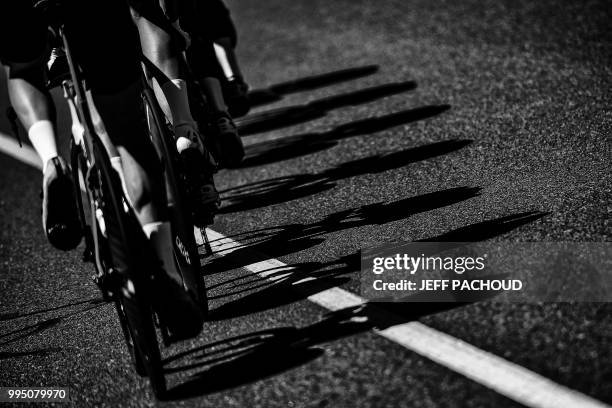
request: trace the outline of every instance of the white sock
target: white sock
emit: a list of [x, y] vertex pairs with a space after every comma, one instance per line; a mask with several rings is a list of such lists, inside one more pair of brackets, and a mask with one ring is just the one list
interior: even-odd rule
[[203, 151], [198, 134], [197, 126], [190, 112], [188, 98], [187, 85], [185, 81], [181, 79], [174, 79], [163, 84], [161, 88], [171, 113], [172, 122], [177, 139], [176, 143], [177, 149], [179, 153], [188, 148], [192, 148], [196, 147]]
[[28, 137], [39, 156], [43, 164], [42, 168], [44, 173], [48, 161], [57, 156], [58, 154], [53, 125], [50, 120], [42, 120], [34, 123], [28, 130]]
[[183, 136], [177, 138], [176, 143], [177, 151], [180, 153], [187, 149], [192, 148], [197, 148], [198, 146], [196, 143], [187, 138]]
[[145, 234], [150, 241], [163, 265], [164, 269], [168, 275], [170, 277], [178, 282], [182, 285], [182, 278], [176, 267], [173, 250], [172, 241], [171, 226], [169, 222], [153, 222], [142, 225], [142, 227]]
[[234, 77], [234, 73], [229, 62], [225, 49], [221, 46], [215, 43], [214, 44], [214, 50], [218, 61], [221, 67], [224, 74], [228, 80], [232, 80]]

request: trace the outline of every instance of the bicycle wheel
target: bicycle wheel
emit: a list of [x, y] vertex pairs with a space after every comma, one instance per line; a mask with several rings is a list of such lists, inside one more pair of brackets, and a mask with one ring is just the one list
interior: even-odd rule
[[140, 374], [146, 373], [156, 398], [162, 398], [166, 391], [166, 385], [156, 331], [154, 326], [152, 300], [155, 291], [154, 284], [155, 277], [159, 270], [159, 265], [155, 264], [150, 255], [153, 251], [130, 207], [126, 203], [117, 174], [111, 169], [105, 155], [96, 159], [97, 167], [95, 177], [99, 178], [99, 197], [95, 197], [100, 204], [103, 216], [105, 241], [111, 258], [113, 282], [113, 293], [127, 346], [132, 355], [136, 370]]
[[200, 269], [200, 261], [194, 234], [194, 226], [191, 215], [186, 206], [184, 179], [180, 174], [180, 165], [171, 133], [167, 127], [162, 113], [152, 91], [149, 87], [145, 87], [143, 94], [143, 100], [147, 114], [149, 128], [152, 139], [164, 164], [164, 172], [168, 197], [168, 206], [170, 222], [172, 227], [173, 243], [176, 264], [183, 278], [185, 286], [193, 298], [197, 300], [204, 315], [208, 312], [208, 304], [204, 277]]

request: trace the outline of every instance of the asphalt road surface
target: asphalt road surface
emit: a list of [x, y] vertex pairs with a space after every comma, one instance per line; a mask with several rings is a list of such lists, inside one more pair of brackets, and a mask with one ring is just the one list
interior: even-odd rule
[[[229, 3], [240, 31], [239, 54], [257, 106], [240, 124], [248, 155], [242, 167], [220, 171], [217, 181], [225, 203], [212, 230], [243, 244], [222, 256], [202, 258], [213, 309], [202, 335], [164, 351], [170, 389], [169, 401], [156, 402], [146, 381], [133, 373], [113, 307], [100, 301], [90, 265], [81, 263], [79, 250], [61, 254], [46, 243], [40, 224], [40, 170], [0, 152], [0, 386], [70, 386], [74, 406], [344, 407], [472, 407], [551, 406], [550, 394], [576, 396], [575, 406], [612, 402], [612, 307], [606, 303], [503, 304], [490, 301], [471, 304], [415, 304], [353, 308], [341, 303], [359, 290], [359, 249], [390, 241], [609, 241], [611, 205], [612, 43], [609, 1], [404, 1], [235, 0]], [[501, 373], [476, 363], [493, 355], [504, 360]], [[60, 127], [66, 140], [68, 126], [65, 109], [60, 108]], [[268, 265], [267, 280], [253, 274], [254, 265]], [[329, 304], [322, 294], [343, 293]], [[436, 348], [441, 339], [450, 339], [449, 349]], [[6, 136], [10, 131], [3, 117], [0, 130]], [[417, 342], [433, 333], [436, 343]], [[475, 358], [452, 362], [474, 351]], [[6, 105], [6, 92], [2, 90], [2, 111]], [[440, 355], [426, 355], [430, 348]]]

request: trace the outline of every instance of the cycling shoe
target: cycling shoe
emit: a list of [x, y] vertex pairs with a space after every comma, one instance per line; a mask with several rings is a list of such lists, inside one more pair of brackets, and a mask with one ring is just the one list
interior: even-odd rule
[[42, 199], [42, 221], [44, 230], [48, 240], [55, 248], [66, 251], [77, 247], [81, 240], [83, 233], [78, 216], [75, 199], [75, 187], [67, 165], [61, 157], [55, 157], [47, 162], [44, 173]]
[[245, 152], [243, 144], [236, 127], [231, 117], [227, 113], [223, 112], [212, 117], [212, 131], [219, 156], [220, 165], [227, 167], [234, 167], [239, 165], [244, 158]]
[[250, 101], [248, 96], [249, 86], [241, 79], [235, 79], [228, 81], [224, 81], [223, 88], [224, 94], [224, 98], [227, 104], [229, 113], [233, 118], [238, 118], [246, 115], [249, 111], [251, 107]]
[[219, 196], [214, 183], [213, 172], [206, 169], [202, 162], [206, 160], [197, 148], [190, 148], [182, 151], [179, 155], [184, 171], [186, 182], [187, 197], [192, 214], [194, 224], [198, 227], [204, 227], [213, 223], [214, 216], [219, 208], [220, 201]]

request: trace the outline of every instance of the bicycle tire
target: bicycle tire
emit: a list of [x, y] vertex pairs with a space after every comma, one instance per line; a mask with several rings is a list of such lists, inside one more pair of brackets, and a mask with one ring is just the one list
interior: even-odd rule
[[[60, 24], [58, 31], [63, 43], [68, 61], [72, 82], [65, 85], [64, 92], [67, 99], [78, 98], [77, 109], [85, 131], [81, 152], [73, 151], [73, 160], [79, 161], [79, 153], [82, 159], [88, 158], [81, 168], [86, 169], [85, 181], [92, 218], [91, 228], [96, 227], [96, 235], [104, 227], [103, 234], [107, 239], [102, 240], [109, 252], [103, 255], [111, 260], [104, 266], [112, 265], [112, 269], [101, 271], [110, 277], [108, 284], [112, 284], [112, 295], [121, 306], [120, 321], [127, 324], [128, 332], [133, 340], [132, 344], [135, 355], [140, 357], [156, 398], [163, 398], [166, 392], [166, 384], [158, 341], [153, 321], [152, 299], [159, 293], [153, 293], [155, 274], [161, 277], [159, 262], [155, 265], [155, 257], [151, 257], [153, 251], [137, 219], [122, 190], [119, 176], [111, 167], [109, 155], [101, 139], [95, 132], [84, 88], [84, 83], [79, 77], [77, 66], [72, 58], [69, 42], [64, 32], [64, 27]], [[99, 219], [100, 211], [104, 221], [101, 226], [95, 219]], [[98, 245], [94, 250], [99, 260]], [[83, 213], [83, 206], [78, 209]], [[161, 286], [156, 284], [155, 290]], [[96, 266], [100, 267], [99, 261]]]
[[128, 349], [132, 354], [137, 373], [146, 373], [156, 398], [163, 398], [166, 391], [166, 385], [157, 336], [154, 324], [152, 303], [153, 291], [153, 273], [156, 269], [150, 255], [153, 251], [130, 207], [124, 205], [122, 192], [118, 176], [111, 168], [106, 156], [95, 158], [99, 168], [100, 185], [104, 203], [103, 212], [108, 247], [113, 266], [121, 283], [114, 293], [116, 301], [119, 302], [117, 309], [121, 324], [125, 324], [124, 335]]
[[[97, 249], [98, 255], [93, 255], [85, 256], [83, 260], [88, 260], [92, 262], [96, 271], [96, 282], [103, 292], [104, 298], [109, 298], [104, 287], [104, 283], [99, 281], [104, 276], [109, 273], [105, 263], [100, 262], [100, 260], [110, 260], [110, 254], [103, 235], [96, 219], [92, 214], [90, 223], [86, 222], [85, 208], [82, 194], [77, 194], [77, 206], [79, 213], [79, 218], [83, 229], [89, 232], [85, 237], [91, 237], [96, 236], [96, 240], [93, 243], [93, 238], [86, 240], [86, 251], [90, 251], [94, 252], [93, 246], [98, 245]], [[115, 308], [120, 322], [120, 326], [133, 364], [138, 375], [142, 376], [146, 376], [146, 372], [141, 356], [135, 351], [132, 335], [130, 331], [126, 316], [122, 306], [115, 295], [113, 302]], [[86, 180], [86, 166], [84, 157], [81, 148], [74, 143], [74, 139], [71, 139], [71, 161], [73, 180]], [[89, 192], [85, 191], [88, 196], [90, 200]]]
[[192, 297], [197, 301], [204, 316], [208, 313], [208, 302], [204, 277], [200, 269], [200, 260], [194, 233], [193, 223], [191, 216], [184, 203], [186, 194], [180, 174], [180, 167], [172, 136], [167, 128], [163, 115], [152, 90], [147, 85], [143, 92], [143, 100], [147, 114], [151, 120], [148, 121], [152, 139], [164, 164], [164, 174], [166, 181], [166, 187], [169, 193], [169, 216], [172, 229], [175, 260], [178, 269], [183, 277], [185, 284]]

